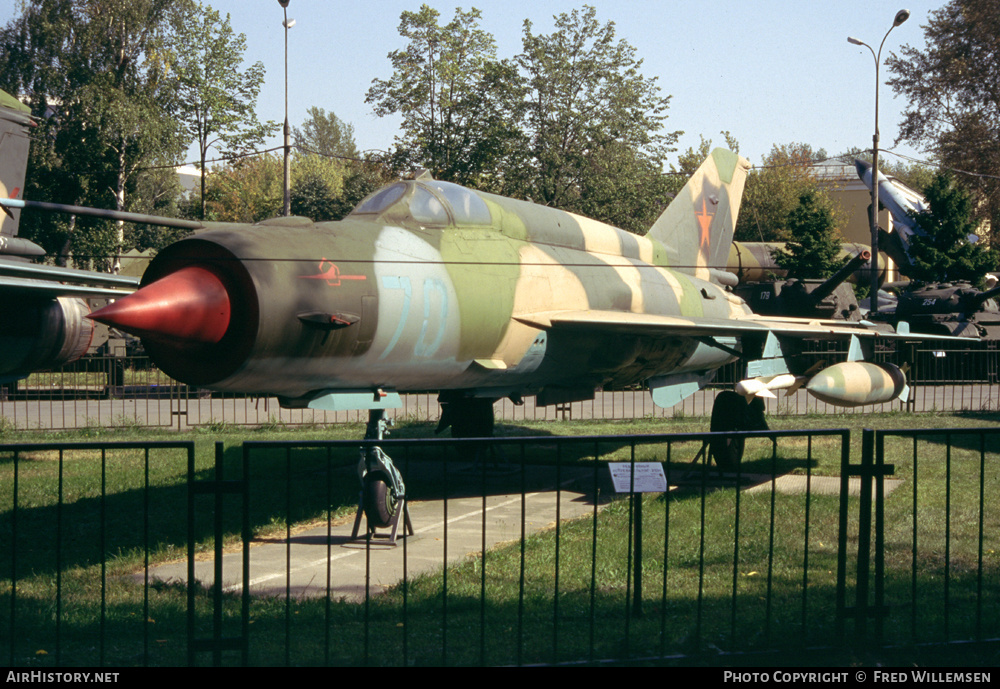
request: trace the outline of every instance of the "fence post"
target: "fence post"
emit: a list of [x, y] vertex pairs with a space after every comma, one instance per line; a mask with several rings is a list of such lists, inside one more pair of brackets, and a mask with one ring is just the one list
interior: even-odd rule
[[[189, 459], [188, 492], [188, 666], [194, 666], [197, 652], [212, 652], [214, 666], [222, 665], [222, 651], [240, 651], [242, 662], [246, 664], [248, 656], [248, 638], [246, 634], [246, 623], [242, 626], [240, 635], [227, 637], [223, 635], [223, 551], [225, 532], [223, 514], [225, 494], [241, 495], [244, 510], [247, 504], [248, 478], [245, 474], [240, 480], [226, 480], [224, 465], [224, 442], [215, 442], [214, 480], [196, 481], [193, 453]], [[200, 588], [195, 575], [195, 541], [196, 535], [195, 512], [195, 499], [199, 494], [213, 497], [213, 536], [214, 566], [212, 594], [213, 620], [211, 638], [196, 638], [196, 593]], [[242, 577], [243, 598], [242, 611], [246, 611], [246, 590], [249, 584], [244, 568]], [[244, 514], [242, 535], [246, 538], [246, 515]], [[242, 560], [246, 564], [246, 554]]]

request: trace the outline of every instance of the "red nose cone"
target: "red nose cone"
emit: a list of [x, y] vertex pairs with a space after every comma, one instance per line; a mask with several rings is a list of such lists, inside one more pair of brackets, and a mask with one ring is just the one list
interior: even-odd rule
[[196, 344], [213, 344], [222, 339], [230, 323], [231, 308], [229, 295], [222, 280], [211, 270], [198, 266], [188, 266], [146, 285], [136, 292], [91, 314], [90, 318], [140, 337], [163, 341]]

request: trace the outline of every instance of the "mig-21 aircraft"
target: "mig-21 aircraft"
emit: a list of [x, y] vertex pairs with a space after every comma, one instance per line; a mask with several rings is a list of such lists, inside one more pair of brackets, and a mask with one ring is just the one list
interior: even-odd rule
[[[137, 291], [90, 316], [139, 337], [156, 365], [177, 380], [203, 388], [277, 396], [284, 406], [323, 409], [368, 409], [376, 419], [384, 408], [399, 404], [399, 393], [436, 392], [442, 405], [442, 421], [457, 437], [491, 436], [494, 401], [506, 397], [517, 402], [532, 394], [540, 406], [589, 399], [600, 389], [644, 383], [656, 404], [669, 408], [709, 383], [718, 367], [743, 359], [747, 373], [735, 390], [721, 393], [714, 404], [712, 430], [760, 428], [763, 404], [749, 403], [779, 390], [804, 388], [830, 404], [852, 406], [889, 401], [907, 395], [905, 376], [897, 366], [865, 362], [876, 338], [906, 336], [880, 332], [869, 324], [757, 316], [730, 290], [737, 278], [725, 269], [749, 163], [729, 150], [715, 149], [643, 237], [577, 215], [424, 177], [394, 183], [370, 195], [343, 221], [317, 223], [301, 217], [278, 218], [251, 225], [202, 222], [203, 229], [163, 249], [151, 262]], [[818, 370], [798, 358], [803, 340], [850, 340], [847, 360]], [[372, 471], [375, 500], [403, 490], [387, 469]], [[740, 461], [742, 442], [713, 444], [716, 462], [724, 466]]]

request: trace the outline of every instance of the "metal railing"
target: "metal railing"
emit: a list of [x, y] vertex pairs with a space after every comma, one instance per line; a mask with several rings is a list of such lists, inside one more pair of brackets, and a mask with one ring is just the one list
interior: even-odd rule
[[862, 466], [846, 468], [843, 473], [858, 473], [869, 488], [862, 487], [862, 499], [869, 498], [858, 527], [859, 557], [857, 580], [858, 606], [855, 612], [855, 637], [879, 645], [917, 645], [935, 642], [979, 642], [1000, 640], [1000, 603], [993, 594], [1000, 583], [1000, 509], [990, 497], [1000, 481], [1000, 430], [993, 428], [976, 429], [865, 430]]
[[158, 641], [160, 623], [169, 630], [171, 618], [184, 613], [183, 598], [168, 591], [150, 577], [150, 562], [184, 557], [186, 537], [183, 518], [177, 522], [188, 488], [187, 475], [196, 475], [193, 442], [108, 442], [104, 443], [45, 443], [0, 445], [0, 631], [3, 657], [10, 666], [108, 666], [183, 663], [183, 636], [175, 640], [173, 649]]
[[[195, 451], [193, 443], [63, 443], [0, 446], [0, 651], [11, 666], [238, 664], [414, 665], [571, 664], [666, 659], [703, 661], [722, 656], [738, 663], [743, 654], [778, 653], [784, 663], [806, 662], [843, 648], [871, 655], [893, 646], [975, 641], [995, 644], [1000, 637], [1000, 602], [996, 599], [999, 510], [986, 497], [1000, 479], [998, 430], [865, 431], [860, 456], [846, 430], [631, 436], [509, 438], [490, 440], [385, 440], [379, 444], [403, 473], [413, 532], [390, 544], [385, 527], [369, 534], [365, 518], [355, 522], [360, 499], [357, 463], [367, 442], [259, 442]], [[633, 473], [662, 467], [669, 492], [617, 492], [609, 478], [612, 462]], [[708, 447], [724, 439], [745, 444], [744, 460], [737, 472], [721, 472], [707, 463]]]
[[[35, 373], [23, 381], [0, 387], [0, 429], [78, 429], [92, 427], [151, 427], [183, 429], [216, 426], [299, 426], [365, 422], [365, 411], [331, 412], [282, 409], [275, 398], [212, 392], [178, 384], [153, 367], [146, 357], [92, 357], [59, 371]], [[949, 343], [947, 348], [919, 348], [907, 358], [913, 361], [908, 374], [913, 391], [906, 410], [920, 412], [949, 411], [992, 411], [1000, 409], [1000, 353], [993, 342]], [[738, 373], [732, 365], [719, 371], [715, 383], [668, 410], [656, 407], [645, 389], [598, 392], [593, 400], [537, 408], [532, 397], [519, 406], [504, 398], [495, 405], [497, 420], [502, 423], [595, 419], [669, 418], [710, 416], [713, 400], [719, 389], [730, 389]], [[802, 392], [768, 401], [768, 413], [782, 415], [855, 412], [894, 411], [905, 407], [898, 402], [852, 409], [834, 408]], [[441, 414], [435, 394], [403, 395], [403, 408], [388, 411], [390, 419], [436, 422]], [[903, 364], [903, 357], [890, 350], [879, 355], [887, 360]]]

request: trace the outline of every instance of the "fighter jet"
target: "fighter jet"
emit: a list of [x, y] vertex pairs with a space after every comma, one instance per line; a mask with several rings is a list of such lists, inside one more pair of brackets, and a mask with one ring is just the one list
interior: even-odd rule
[[[297, 217], [272, 219], [253, 226], [219, 224], [165, 248], [151, 263], [137, 292], [99, 311], [91, 317], [141, 337], [152, 359], [172, 378], [210, 389], [276, 395], [285, 407], [379, 409], [399, 403], [398, 393], [437, 392], [453, 435], [475, 437], [492, 433], [493, 402], [506, 396], [516, 402], [532, 394], [541, 406], [593, 398], [595, 390], [642, 383], [650, 389], [654, 402], [668, 408], [707, 384], [719, 367], [741, 358], [748, 363], [744, 397], [766, 395], [776, 388], [803, 386], [834, 404], [854, 405], [886, 401], [902, 395], [906, 386], [898, 368], [863, 362], [863, 355], [880, 332], [863, 324], [757, 316], [729, 290], [737, 278], [715, 266], [726, 266], [748, 164], [734, 153], [716, 148], [643, 238], [571, 213], [477, 191], [426, 177], [397, 182], [372, 194], [343, 221], [320, 223]], [[806, 371], [795, 357], [804, 339], [853, 339], [851, 360], [820, 371]], [[727, 426], [742, 427], [746, 403], [743, 397], [723, 396]]]

